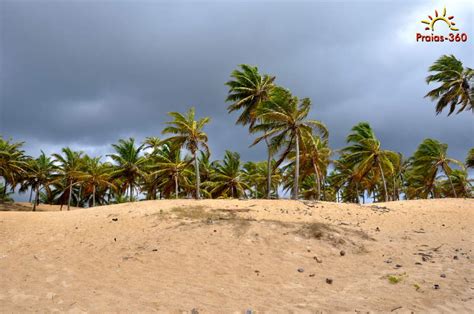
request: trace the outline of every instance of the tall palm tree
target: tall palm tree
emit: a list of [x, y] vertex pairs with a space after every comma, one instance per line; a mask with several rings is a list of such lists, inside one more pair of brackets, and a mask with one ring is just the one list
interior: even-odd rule
[[421, 191], [423, 191], [426, 196], [431, 192], [433, 195], [437, 176], [440, 169], [447, 177], [450, 183], [454, 197], [457, 197], [451, 178], [452, 169], [450, 164], [454, 164], [463, 167], [462, 163], [455, 159], [448, 157], [447, 154], [448, 145], [433, 139], [425, 139], [418, 147], [411, 160], [410, 172], [409, 176], [416, 178], [422, 184]]
[[85, 190], [91, 192], [92, 196], [92, 207], [96, 207], [96, 198], [97, 190], [100, 189], [104, 190], [108, 188], [109, 189], [117, 189], [113, 181], [113, 168], [111, 164], [105, 163], [100, 162], [100, 157], [92, 158], [88, 156], [85, 156], [84, 161], [84, 170], [79, 176], [79, 180], [83, 183]]
[[442, 193], [444, 197], [461, 197], [465, 198], [472, 197], [472, 184], [473, 180], [468, 178], [468, 175], [466, 171], [457, 169], [453, 169], [450, 175], [449, 180], [444, 180], [440, 182], [440, 186]]
[[33, 205], [33, 211], [35, 211], [38, 204], [40, 195], [40, 191], [42, 187], [46, 188], [53, 180], [53, 175], [56, 170], [56, 167], [53, 160], [42, 152], [39, 157], [30, 161], [28, 169], [28, 176], [33, 180], [32, 183], [31, 189], [35, 191], [35, 199]]
[[5, 140], [0, 136], [0, 177], [2, 177], [4, 181], [3, 188], [1, 192], [5, 197], [7, 194], [7, 189], [9, 184], [12, 190], [20, 179], [21, 176], [26, 173], [27, 163], [27, 159], [24, 152], [21, 148], [24, 143], [22, 142], [13, 142], [10, 140]]
[[162, 141], [157, 137], [156, 136], [152, 136], [150, 137], [146, 137], [145, 141], [144, 142], [144, 148], [147, 149], [151, 149], [152, 151], [152, 153], [156, 150], [162, 145]]
[[83, 165], [82, 160], [82, 152], [74, 151], [67, 147], [62, 149], [63, 155], [59, 154], [52, 154], [58, 164], [59, 162], [58, 170], [59, 176], [57, 180], [63, 180], [65, 184], [64, 183], [64, 188], [63, 193], [68, 193], [67, 201], [68, 200], [67, 210], [70, 210], [70, 206], [71, 202], [73, 186], [78, 181], [78, 177], [80, 176]]
[[129, 201], [133, 202], [133, 191], [134, 187], [137, 183], [138, 179], [144, 176], [144, 168], [146, 163], [146, 159], [141, 154], [144, 147], [144, 144], [136, 146], [135, 141], [132, 137], [128, 139], [120, 139], [117, 144], [112, 145], [116, 153], [108, 155], [115, 163], [114, 177], [119, 177], [124, 179], [122, 189], [129, 189]]
[[175, 199], [179, 198], [180, 184], [182, 186], [186, 186], [190, 184], [189, 178], [191, 173], [189, 167], [192, 159], [181, 158], [181, 147], [175, 144], [165, 142], [153, 157], [153, 166], [151, 166], [149, 175], [155, 180], [151, 184], [157, 185], [161, 192], [165, 197], [169, 197], [174, 191]]
[[[327, 140], [323, 140], [317, 135], [302, 137], [303, 149], [300, 155], [300, 172], [304, 177], [314, 175], [313, 179], [315, 179], [316, 187], [316, 200], [320, 200], [321, 194], [321, 185], [325, 178], [328, 166], [330, 162], [331, 151], [329, 148]], [[287, 165], [294, 168], [296, 159], [293, 152], [289, 154], [288, 158], [291, 162]], [[304, 180], [307, 186], [311, 182]], [[290, 181], [294, 184], [293, 180]]]
[[262, 104], [257, 111], [260, 122], [253, 129], [264, 131], [265, 134], [257, 138], [252, 145], [254, 145], [266, 138], [270, 138], [270, 146], [272, 152], [283, 151], [277, 164], [278, 165], [285, 159], [291, 151], [295, 150], [295, 177], [293, 191], [293, 198], [298, 199], [300, 151], [300, 144], [305, 150], [303, 138], [311, 137], [316, 133], [320, 133], [325, 140], [328, 136], [328, 131], [324, 124], [319, 121], [307, 119], [311, 106], [311, 102], [309, 98], [305, 98], [300, 101], [297, 97], [295, 97], [287, 90], [280, 87], [276, 87], [273, 92], [270, 100]]
[[[245, 64], [241, 64], [240, 69], [234, 70], [231, 74], [231, 80], [226, 83], [229, 88], [229, 92], [226, 101], [231, 103], [228, 107], [228, 112], [241, 111], [236, 123], [243, 125], [248, 125], [250, 132], [258, 119], [256, 109], [264, 102], [270, 99], [271, 94], [275, 86], [274, 83], [275, 77], [267, 75], [260, 75], [257, 67]], [[272, 157], [268, 140], [265, 138], [268, 151], [267, 165], [268, 169], [267, 186], [267, 198], [271, 198], [271, 177], [272, 173], [271, 164]]]
[[474, 84], [473, 80], [474, 76], [474, 70], [470, 68], [464, 68], [462, 62], [452, 55], [443, 55], [432, 65], [430, 66], [429, 71], [435, 73], [427, 76], [426, 81], [429, 84], [433, 82], [438, 82], [442, 84], [440, 86], [428, 92], [425, 97], [428, 97], [432, 100], [437, 100], [436, 109], [437, 114], [441, 113], [444, 109], [449, 106], [449, 111], [448, 116], [452, 114], [458, 106], [458, 113], [467, 110], [474, 111]]
[[207, 144], [208, 139], [207, 135], [203, 130], [205, 125], [210, 122], [210, 117], [205, 117], [195, 121], [195, 108], [191, 107], [185, 115], [178, 112], [170, 112], [169, 114], [174, 120], [166, 123], [170, 125], [164, 129], [162, 133], [165, 134], [172, 134], [174, 135], [165, 140], [166, 141], [187, 149], [192, 153], [195, 164], [195, 193], [196, 199], [200, 199], [200, 184], [199, 161], [197, 154], [202, 148], [205, 152], [209, 152], [209, 148]]
[[466, 159], [466, 167], [470, 168], [474, 168], [474, 148], [471, 148], [468, 153], [468, 155]]
[[250, 189], [250, 187], [245, 181], [241, 166], [240, 155], [235, 152], [226, 151], [224, 158], [222, 162], [216, 162], [214, 166], [214, 170], [211, 176], [211, 180], [204, 183], [204, 185], [209, 186], [211, 195], [229, 197], [233, 198], [245, 195], [245, 190]]
[[382, 180], [384, 191], [385, 201], [388, 201], [388, 194], [387, 185], [384, 172], [384, 168], [388, 170], [390, 173], [393, 172], [393, 166], [389, 157], [393, 152], [381, 149], [380, 141], [376, 138], [375, 134], [369, 124], [365, 122], [361, 122], [353, 127], [347, 138], [347, 143], [351, 144], [343, 149], [342, 150], [345, 159], [355, 170], [363, 178], [373, 171], [380, 174]]

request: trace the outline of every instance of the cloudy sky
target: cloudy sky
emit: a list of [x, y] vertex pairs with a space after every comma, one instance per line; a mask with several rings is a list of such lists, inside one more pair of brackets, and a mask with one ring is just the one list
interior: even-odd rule
[[[140, 140], [147, 136], [160, 136], [168, 111], [184, 111], [195, 105], [198, 116], [210, 116], [213, 122], [206, 128], [214, 158], [221, 158], [225, 149], [239, 151], [245, 160], [265, 159], [264, 147], [248, 148], [252, 141], [245, 128], [233, 125], [238, 114], [228, 114], [225, 101], [227, 90], [225, 84], [231, 71], [240, 63], [256, 64], [262, 72], [275, 75], [278, 83], [290, 89], [295, 95], [311, 98], [314, 104], [311, 116], [327, 124], [330, 131], [330, 145], [336, 149], [341, 148], [351, 127], [360, 121], [370, 121], [384, 148], [400, 151], [409, 156], [424, 138], [433, 137], [449, 144], [449, 151], [452, 156], [464, 160], [468, 149], [474, 145], [474, 115], [466, 112], [448, 117], [444, 113], [436, 117], [433, 103], [423, 97], [429, 89], [424, 81], [429, 65], [443, 54], [454, 54], [467, 66], [474, 67], [474, 7], [471, 2], [446, 1], [448, 14], [453, 16], [459, 31], [469, 36], [468, 43], [420, 43], [415, 41], [416, 32], [425, 33], [421, 20], [445, 7], [443, 2], [423, 1], [329, 1], [325, 2], [219, 1], [212, 2], [190, 1], [0, 1], [0, 135], [26, 142], [27, 153], [36, 157], [41, 149], [50, 154], [67, 145], [97, 156], [110, 153], [110, 145], [119, 139], [132, 136]], [[447, 32], [447, 26], [438, 23], [439, 32]]]

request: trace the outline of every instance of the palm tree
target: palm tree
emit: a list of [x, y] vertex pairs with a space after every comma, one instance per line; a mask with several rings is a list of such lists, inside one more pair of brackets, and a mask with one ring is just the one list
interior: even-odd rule
[[468, 153], [468, 155], [466, 159], [466, 167], [470, 168], [474, 168], [474, 148], [471, 148]]
[[28, 175], [32, 180], [32, 184], [31, 189], [35, 191], [35, 199], [33, 205], [33, 211], [35, 211], [38, 204], [40, 195], [40, 191], [42, 187], [46, 188], [53, 180], [53, 175], [56, 170], [56, 167], [53, 160], [42, 152], [40, 156], [36, 159], [32, 159], [29, 164], [28, 171]]
[[[300, 155], [300, 172], [304, 177], [311, 176], [313, 172], [315, 177], [311, 177], [315, 180], [316, 186], [316, 191], [315, 195], [317, 200], [319, 201], [321, 197], [321, 185], [325, 178], [328, 166], [330, 162], [331, 151], [329, 148], [327, 140], [322, 140], [318, 135], [310, 135], [302, 138], [304, 150], [303, 149]], [[287, 165], [294, 168], [296, 159], [293, 151], [288, 157], [292, 161]], [[308, 180], [304, 180], [306, 185], [310, 183]], [[293, 180], [289, 179], [290, 183], [294, 184]]]
[[58, 171], [59, 175], [59, 180], [64, 180], [65, 183], [63, 193], [68, 193], [67, 201], [68, 200], [67, 210], [70, 210], [70, 206], [71, 202], [73, 186], [77, 181], [82, 169], [82, 152], [74, 151], [67, 147], [62, 149], [64, 156], [60, 154], [52, 154], [58, 164], [59, 163]]
[[440, 182], [440, 187], [444, 197], [462, 197], [467, 198], [472, 196], [472, 183], [473, 179], [469, 180], [468, 175], [466, 171], [457, 169], [453, 169], [449, 176], [449, 180], [444, 180]]
[[309, 113], [311, 106], [311, 99], [305, 98], [300, 101], [297, 97], [292, 96], [289, 91], [280, 87], [276, 87], [273, 92], [270, 100], [262, 104], [257, 112], [260, 122], [253, 129], [264, 131], [265, 134], [257, 138], [252, 145], [255, 145], [263, 139], [270, 138], [270, 146], [272, 152], [277, 152], [283, 148], [283, 152], [277, 164], [278, 165], [286, 158], [290, 152], [294, 149], [295, 153], [295, 175], [293, 191], [293, 198], [297, 199], [298, 195], [300, 152], [300, 144], [304, 145], [302, 150], [306, 149], [303, 139], [312, 136], [316, 133], [320, 133], [325, 140], [328, 135], [327, 128], [319, 121], [306, 119]]
[[129, 138], [128, 140], [120, 139], [117, 144], [113, 144], [112, 146], [117, 153], [109, 155], [115, 163], [115, 167], [116, 169], [113, 174], [115, 178], [120, 177], [124, 179], [122, 189], [129, 189], [129, 201], [133, 202], [133, 191], [134, 187], [137, 183], [138, 179], [144, 176], [144, 167], [146, 163], [146, 159], [141, 154], [145, 144], [143, 144], [137, 147], [133, 138]]
[[360, 178], [364, 178], [372, 171], [381, 175], [384, 191], [384, 198], [387, 203], [388, 200], [388, 194], [387, 185], [384, 172], [385, 167], [391, 174], [393, 171], [393, 166], [389, 157], [394, 153], [390, 151], [381, 149], [380, 141], [376, 137], [372, 129], [369, 124], [365, 122], [361, 122], [352, 128], [352, 133], [349, 134], [347, 138], [347, 143], [352, 145], [342, 149], [345, 161], [355, 169], [356, 173], [359, 173]]
[[86, 192], [91, 192], [92, 196], [92, 207], [96, 207], [96, 198], [97, 190], [100, 189], [104, 190], [109, 189], [116, 189], [113, 179], [112, 172], [113, 174], [113, 168], [111, 164], [104, 164], [100, 162], [100, 157], [92, 158], [88, 156], [85, 156], [84, 161], [84, 171], [79, 175], [79, 179], [83, 184]]
[[157, 137], [156, 136], [152, 136], [150, 137], [146, 137], [145, 141], [144, 142], [144, 148], [147, 149], [151, 149], [152, 151], [152, 153], [156, 150], [162, 145], [162, 141]]
[[[261, 75], [256, 67], [245, 64], [241, 64], [240, 69], [234, 70], [231, 74], [231, 80], [225, 84], [230, 88], [226, 102], [233, 102], [228, 107], [228, 112], [241, 111], [241, 113], [235, 124], [248, 125], [251, 132], [257, 120], [257, 108], [264, 102], [269, 100], [274, 87], [274, 83], [275, 77], [267, 75]], [[267, 198], [270, 198], [271, 188], [271, 177], [272, 173], [271, 164], [272, 157], [268, 140], [265, 138], [267, 146], [268, 152], [267, 164], [268, 168], [267, 187]]]
[[473, 85], [474, 70], [470, 68], [464, 68], [462, 62], [452, 55], [443, 55], [432, 65], [430, 66], [429, 71], [435, 73], [426, 77], [426, 82], [429, 84], [433, 82], [438, 82], [442, 84], [440, 86], [428, 92], [425, 97], [429, 97], [432, 101], [437, 100], [436, 111], [437, 114], [441, 113], [449, 105], [449, 111], [448, 116], [453, 113], [455, 109], [459, 106], [457, 113], [461, 112], [464, 110], [474, 110], [474, 83]]
[[211, 195], [218, 197], [218, 196], [231, 197], [231, 198], [245, 196], [245, 190], [250, 189], [250, 187], [245, 181], [241, 166], [240, 155], [235, 152], [226, 151], [224, 158], [221, 164], [219, 161], [214, 164], [214, 170], [211, 175], [211, 180], [204, 183], [205, 186], [209, 186]]
[[11, 142], [11, 140], [5, 140], [0, 136], [0, 177], [3, 177], [4, 182], [2, 190], [2, 193], [6, 198], [7, 194], [7, 188], [9, 184], [12, 190], [19, 181], [21, 176], [26, 172], [25, 170], [27, 166], [27, 159], [24, 152], [21, 148], [24, 143], [22, 142]]
[[175, 199], [179, 198], [180, 184], [186, 186], [190, 184], [189, 178], [191, 173], [189, 169], [189, 166], [193, 159], [182, 159], [181, 156], [180, 146], [174, 145], [171, 143], [164, 143], [153, 157], [153, 166], [150, 167], [151, 172], [148, 174], [155, 180], [149, 184], [157, 185], [161, 192], [165, 197], [169, 197], [174, 191]]
[[164, 129], [162, 133], [165, 134], [175, 134], [164, 141], [166, 141], [187, 149], [192, 153], [195, 164], [195, 176], [196, 180], [195, 185], [195, 189], [196, 199], [200, 199], [200, 184], [199, 161], [196, 153], [202, 149], [207, 152], [209, 152], [209, 148], [207, 145], [208, 138], [206, 133], [202, 129], [210, 120], [209, 116], [195, 121], [195, 108], [193, 107], [184, 115], [177, 112], [170, 112], [169, 114], [174, 120], [166, 123], [170, 125]]
[[449, 164], [455, 164], [461, 167], [463, 167], [461, 162], [452, 158], [447, 157], [447, 153], [448, 145], [440, 143], [439, 141], [432, 139], [425, 139], [418, 147], [414, 154], [410, 164], [409, 176], [412, 180], [421, 184], [420, 191], [427, 196], [430, 191], [434, 197], [434, 190], [438, 171], [441, 169], [447, 177], [450, 183], [454, 197], [457, 197], [451, 178], [452, 169]]

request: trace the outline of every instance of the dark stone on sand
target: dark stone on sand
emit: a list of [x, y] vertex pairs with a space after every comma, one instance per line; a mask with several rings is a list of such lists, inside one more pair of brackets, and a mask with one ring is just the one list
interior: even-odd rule
[[442, 278], [446, 278], [446, 274], [441, 274], [440, 277]]
[[329, 278], [326, 278], [326, 283], [328, 284], [332, 284], [333, 283], [333, 279]]
[[396, 263], [395, 268], [400, 268], [403, 266], [399, 264], [397, 264]]
[[453, 258], [454, 260], [458, 260], [458, 256], [454, 255], [456, 256], [453, 256]]
[[340, 251], [340, 256], [345, 256], [346, 252], [343, 250]]
[[314, 256], [313, 259], [316, 260], [317, 263], [322, 263], [322, 260], [320, 259], [316, 256]]
[[304, 271], [304, 269], [302, 268], [298, 268], [297, 270], [298, 272], [303, 273]]
[[438, 284], [434, 284], [433, 288], [434, 286], [434, 290], [435, 288], [436, 290], [440, 289], [440, 286]]
[[118, 221], [118, 218], [112, 218], [112, 221]]
[[308, 276], [310, 277], [314, 277], [316, 275], [313, 273]]

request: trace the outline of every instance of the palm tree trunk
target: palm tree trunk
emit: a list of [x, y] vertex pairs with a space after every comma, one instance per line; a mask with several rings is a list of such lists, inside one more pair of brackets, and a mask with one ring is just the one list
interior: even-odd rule
[[379, 170], [380, 170], [382, 178], [384, 189], [385, 202], [388, 202], [388, 195], [386, 182], [382, 167], [381, 168], [381, 164], [379, 160], [378, 162]]
[[175, 198], [178, 199], [179, 189], [178, 181], [178, 177], [176, 173], [174, 180], [175, 178]]
[[320, 200], [321, 190], [320, 178], [318, 169], [313, 159], [313, 165], [315, 172], [317, 184], [317, 201], [319, 201]]
[[70, 180], [69, 189], [68, 204], [67, 208], [68, 212], [70, 210], [70, 206], [72, 195], [72, 180]]
[[3, 195], [5, 198], [6, 200], [7, 190], [7, 183], [8, 185], [6, 178], [4, 178], [4, 182]]
[[92, 207], [95, 207], [96, 200], [95, 195], [96, 197], [96, 187], [94, 183], [93, 186], [93, 198], [92, 196], [93, 203]]
[[453, 185], [451, 177], [445, 172], [448, 177], [448, 179], [450, 183], [454, 197], [457, 198], [457, 196], [456, 192], [454, 188], [454, 185]]
[[195, 152], [194, 151], [195, 166], [196, 184], [196, 199], [200, 199], [200, 178], [199, 165], [199, 161], [197, 157], [197, 153]]
[[36, 211], [36, 207], [38, 203], [39, 199], [39, 184], [36, 188], [35, 201], [34, 199], [33, 209], [31, 210]]
[[272, 158], [270, 149], [270, 145], [267, 138], [265, 136], [265, 140], [267, 147], [268, 154], [267, 159], [267, 199], [270, 199], [271, 197], [271, 185], [272, 169], [271, 160]]
[[296, 200], [298, 199], [299, 183], [299, 140], [298, 135], [295, 136], [296, 140], [296, 152], [295, 169], [294, 188], [293, 195], [293, 199]]
[[34, 191], [33, 185], [30, 189], [29, 202], [30, 204], [32, 200], [33, 189]]
[[357, 183], [356, 181], [356, 192], [357, 204], [360, 204], [359, 193], [358, 181]]
[[130, 183], [129, 192], [129, 202], [132, 202], [133, 200], [133, 185], [134, 184]]
[[76, 206], [79, 207], [81, 198], [82, 190], [82, 185], [80, 185], [78, 197], [77, 204]]

